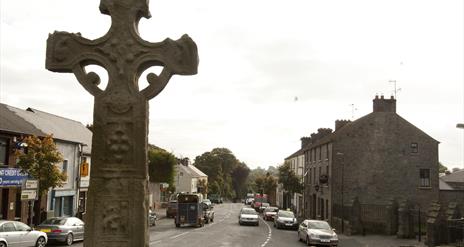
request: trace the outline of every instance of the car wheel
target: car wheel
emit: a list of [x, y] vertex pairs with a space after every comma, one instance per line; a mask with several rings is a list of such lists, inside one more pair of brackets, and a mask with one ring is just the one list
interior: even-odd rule
[[308, 235], [306, 238], [306, 243], [309, 247], [310, 245], [310, 240]]
[[[46, 241], [44, 237], [39, 237], [36, 242], [36, 245], [34, 246], [39, 247], [45, 247], [46, 245]], [[5, 247], [6, 247], [6, 244], [2, 242], [1, 241], [0, 246]]]
[[4, 242], [0, 242], [0, 247], [7, 247], [6, 243]]
[[72, 233], [70, 233], [66, 236], [65, 243], [66, 245], [71, 246], [73, 242], [73, 237]]

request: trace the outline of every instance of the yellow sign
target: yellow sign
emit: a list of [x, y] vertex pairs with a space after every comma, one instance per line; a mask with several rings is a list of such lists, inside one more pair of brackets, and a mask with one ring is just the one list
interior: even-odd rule
[[89, 175], [89, 164], [86, 162], [85, 162], [81, 164], [80, 171], [80, 175], [83, 177], [85, 177]]

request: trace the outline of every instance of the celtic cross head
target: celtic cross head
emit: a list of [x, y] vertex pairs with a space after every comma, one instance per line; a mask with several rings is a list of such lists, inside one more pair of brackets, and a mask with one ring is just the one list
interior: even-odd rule
[[[142, 17], [151, 18], [148, 6], [148, 0], [100, 0], [100, 12], [111, 16], [112, 22], [110, 29], [103, 37], [93, 40], [83, 38], [79, 33], [57, 32], [50, 34], [47, 43], [47, 49], [46, 68], [51, 71], [73, 73], [84, 88], [95, 97], [105, 92], [98, 87], [101, 78], [94, 72], [87, 73], [84, 67], [88, 65], [98, 65], [107, 70], [109, 78], [108, 85], [105, 91], [125, 89], [131, 92], [138, 92], [148, 99], [153, 98], [164, 89], [172, 75], [176, 74], [183, 75], [192, 75], [197, 73], [198, 61], [197, 47], [193, 40], [187, 35], [183, 35], [180, 39], [175, 41], [168, 38], [161, 42], [151, 43], [140, 38], [138, 30], [138, 22]], [[163, 68], [160, 74], [148, 73], [147, 78], [149, 85], [145, 88], [139, 91], [138, 82], [139, 78], [144, 71], [153, 66], [162, 66]]]

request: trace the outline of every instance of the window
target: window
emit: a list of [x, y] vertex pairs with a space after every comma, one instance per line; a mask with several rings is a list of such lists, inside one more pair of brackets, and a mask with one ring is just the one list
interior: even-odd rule
[[320, 161], [322, 157], [321, 155], [322, 153], [321, 154], [322, 148], [322, 147], [321, 145], [318, 149], [318, 160]]
[[65, 174], [67, 174], [68, 166], [68, 160], [64, 160], [62, 166], [62, 172]]
[[311, 185], [312, 182], [312, 178], [311, 180], [312, 176], [312, 168], [310, 168], [309, 173], [309, 182]]
[[325, 159], [328, 160], [329, 154], [329, 145], [327, 144], [326, 146]]
[[0, 138], [0, 166], [7, 166], [8, 162], [7, 163], [8, 145], [8, 139], [2, 138]]
[[15, 228], [13, 222], [8, 222], [4, 224], [3, 227], [3, 232], [12, 232], [17, 230]]
[[418, 143], [411, 143], [410, 147], [411, 149], [411, 153], [418, 153]]
[[430, 169], [420, 169], [420, 187], [431, 187], [430, 180]]
[[31, 229], [29, 226], [21, 222], [14, 222], [17, 231], [27, 231]]

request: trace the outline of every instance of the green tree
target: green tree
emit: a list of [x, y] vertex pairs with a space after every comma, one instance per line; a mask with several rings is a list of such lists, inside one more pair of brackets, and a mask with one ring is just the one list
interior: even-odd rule
[[[41, 202], [43, 197], [49, 189], [62, 186], [67, 180], [67, 175], [58, 168], [57, 164], [63, 161], [62, 154], [57, 149], [52, 135], [48, 135], [47, 137], [41, 138], [34, 136], [28, 136], [23, 140], [27, 144], [27, 148], [25, 152], [17, 151], [18, 163], [18, 167], [24, 172], [34, 179], [38, 180], [39, 183], [38, 188], [38, 200]], [[37, 216], [35, 223], [41, 222], [40, 215], [40, 203], [38, 203], [37, 203], [34, 209]]]
[[246, 194], [247, 190], [247, 186], [246, 183], [250, 170], [246, 164], [242, 162], [240, 162], [236, 168], [233, 171], [231, 175], [232, 179], [232, 185], [234, 190], [236, 194], [236, 198], [244, 198]]
[[225, 148], [214, 148], [212, 151], [203, 153], [202, 155], [196, 157], [194, 161], [194, 165], [208, 176], [208, 180], [210, 184], [209, 191], [210, 194], [219, 194], [226, 198], [233, 198], [237, 195], [241, 194], [241, 190], [240, 186], [234, 186], [235, 180], [240, 178], [233, 175], [242, 174], [246, 170], [238, 159], [234, 155], [231, 151]]
[[448, 170], [449, 169], [440, 162], [439, 163], [439, 173], [446, 173]]
[[290, 163], [287, 162], [282, 165], [278, 167], [278, 180], [283, 186], [284, 190], [288, 191], [290, 193], [301, 193], [303, 190], [303, 185], [300, 181], [300, 179], [296, 176], [295, 172], [291, 169]]
[[148, 158], [149, 164], [148, 162], [149, 178], [150, 182], [161, 183], [168, 183], [171, 192], [174, 187], [175, 167], [177, 163], [177, 159], [173, 154], [166, 151], [150, 144], [148, 152]]

